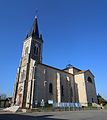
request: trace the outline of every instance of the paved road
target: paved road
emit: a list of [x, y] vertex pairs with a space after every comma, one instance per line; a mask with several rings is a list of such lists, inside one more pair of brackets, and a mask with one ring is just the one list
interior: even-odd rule
[[80, 111], [64, 112], [42, 112], [36, 113], [38, 112], [33, 113], [35, 112], [31, 113], [16, 113], [18, 114], [5, 113], [1, 112], [0, 115], [0, 120], [107, 120], [107, 110], [95, 110], [97, 111], [92, 110], [90, 111]]

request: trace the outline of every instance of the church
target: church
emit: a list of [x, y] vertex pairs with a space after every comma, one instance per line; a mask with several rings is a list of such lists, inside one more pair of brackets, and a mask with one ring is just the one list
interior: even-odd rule
[[42, 63], [42, 55], [43, 41], [42, 34], [39, 34], [38, 23], [37, 17], [35, 17], [31, 30], [27, 35], [24, 41], [23, 46], [22, 55], [20, 60], [20, 64], [18, 68], [16, 76], [16, 80], [14, 90], [13, 100], [13, 104], [16, 105], [20, 106], [22, 108], [31, 108], [29, 109], [35, 108], [41, 104], [41, 101], [44, 101], [45, 106], [49, 104], [49, 102], [54, 103], [59, 103], [57, 104], [64, 103], [80, 103], [82, 107], [83, 106], [88, 106], [88, 105], [93, 103], [97, 103], [97, 99], [95, 83], [94, 76], [92, 72], [88, 69], [86, 70], [82, 70], [75, 67], [71, 65], [67, 65], [66, 68], [62, 69], [57, 68]]

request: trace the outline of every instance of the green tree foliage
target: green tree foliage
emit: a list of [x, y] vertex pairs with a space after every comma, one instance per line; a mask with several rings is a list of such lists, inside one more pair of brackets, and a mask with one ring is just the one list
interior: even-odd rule
[[99, 94], [97, 95], [98, 103], [98, 104], [102, 104], [103, 106], [107, 105], [107, 100], [106, 100]]

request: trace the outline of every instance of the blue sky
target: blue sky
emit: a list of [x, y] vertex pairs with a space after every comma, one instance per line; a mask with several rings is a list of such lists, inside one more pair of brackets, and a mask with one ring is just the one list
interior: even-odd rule
[[13, 92], [13, 88], [15, 81], [16, 72], [18, 67], [21, 55], [23, 42], [26, 35], [29, 31], [33, 22], [36, 11], [38, 8], [38, 15], [39, 29], [43, 36], [44, 41], [43, 52], [43, 63], [63, 69], [67, 64], [71, 64], [75, 66], [84, 70], [87, 69], [91, 70], [95, 76], [95, 80], [96, 84], [97, 92], [107, 99], [107, 81], [106, 83], [107, 77], [106, 78], [107, 72], [107, 0], [8, 0], [0, 0], [0, 58], [0, 93], [5, 93], [10, 96], [11, 96]]

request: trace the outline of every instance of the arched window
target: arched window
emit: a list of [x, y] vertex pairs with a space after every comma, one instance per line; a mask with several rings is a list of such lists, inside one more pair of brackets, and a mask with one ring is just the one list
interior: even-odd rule
[[34, 48], [34, 55], [38, 55], [39, 53], [39, 48], [37, 44], [36, 44]]
[[70, 90], [70, 94], [72, 98], [73, 96], [73, 91], [71, 86]]
[[36, 47], [34, 47], [34, 56], [36, 53]]
[[61, 89], [61, 96], [64, 96], [64, 89], [62, 84]]
[[39, 49], [40, 48], [36, 47], [36, 55], [40, 54], [39, 53]]
[[22, 86], [20, 86], [18, 90], [19, 95], [22, 91]]
[[49, 85], [49, 93], [52, 94], [53, 94], [53, 87], [51, 82]]
[[25, 70], [23, 70], [23, 72], [21, 74], [21, 81], [25, 80]]
[[94, 99], [92, 97], [92, 103], [94, 103]]
[[92, 80], [89, 76], [87, 80], [87, 81], [91, 83], [92, 83]]
[[28, 47], [26, 47], [25, 51], [25, 55], [29, 54], [28, 53]]

